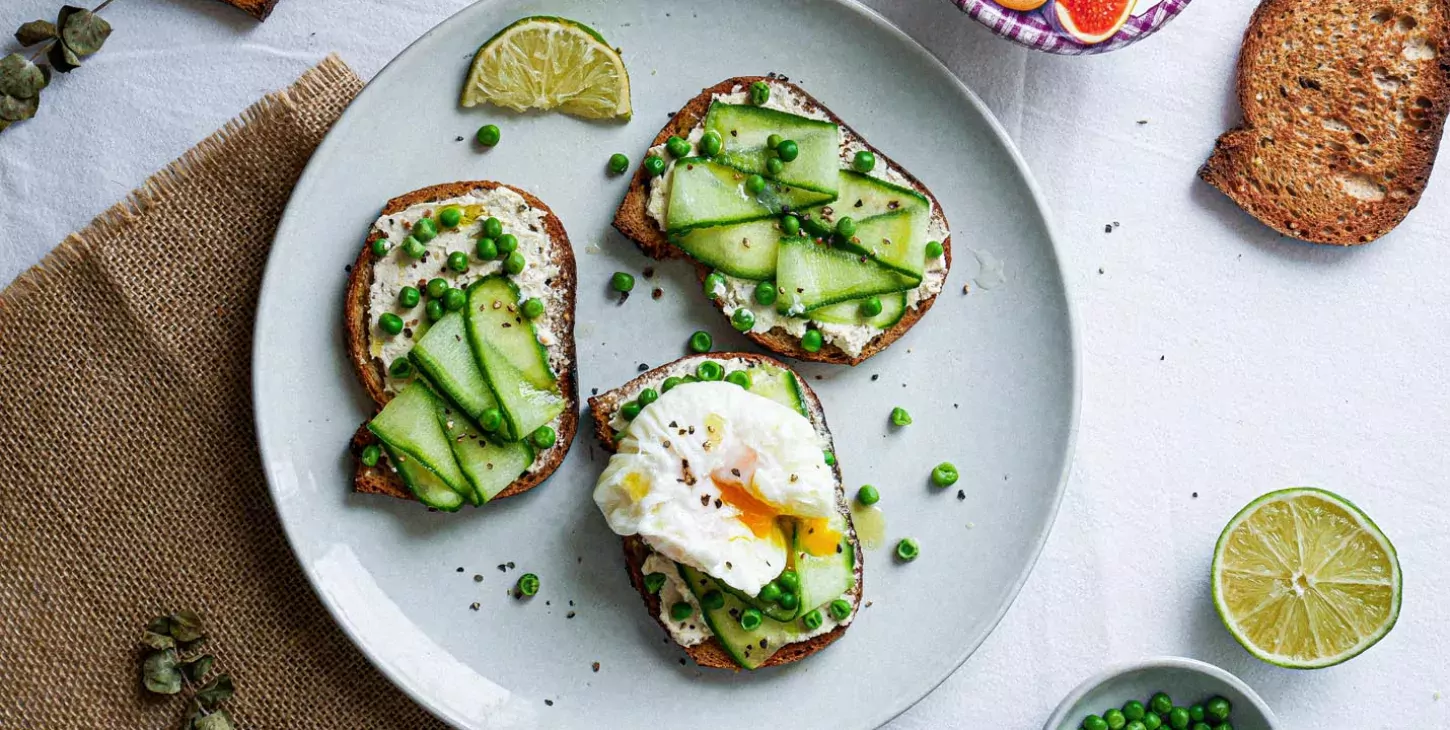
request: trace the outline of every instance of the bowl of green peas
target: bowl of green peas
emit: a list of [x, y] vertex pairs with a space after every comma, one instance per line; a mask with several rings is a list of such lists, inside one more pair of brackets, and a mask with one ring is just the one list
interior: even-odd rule
[[1175, 657], [1158, 657], [1111, 668], [1083, 682], [1062, 702], [1043, 730], [1277, 730], [1280, 726], [1272, 711], [1248, 685], [1225, 670], [1197, 660]]

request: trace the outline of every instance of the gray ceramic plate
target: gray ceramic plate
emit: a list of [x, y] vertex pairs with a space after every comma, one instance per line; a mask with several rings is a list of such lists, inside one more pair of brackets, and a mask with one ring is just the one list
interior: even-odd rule
[[[342, 628], [393, 681], [442, 718], [465, 728], [643, 727], [669, 716], [691, 726], [724, 728], [780, 723], [853, 729], [881, 724], [923, 696], [965, 660], [1004, 614], [1039, 553], [1061, 496], [1076, 424], [1078, 373], [1071, 315], [1046, 213], [1020, 158], [982, 105], [934, 58], [876, 15], [846, 2], [733, 2], [625, 0], [493, 1], [472, 6], [430, 31], [375, 77], [335, 126], [303, 174], [275, 238], [255, 325], [254, 382], [258, 435], [275, 503], [300, 563]], [[734, 74], [787, 73], [934, 189], [953, 223], [956, 263], [945, 294], [920, 325], [886, 352], [856, 368], [805, 367], [825, 403], [850, 489], [868, 481], [881, 489], [889, 539], [915, 536], [924, 552], [912, 565], [896, 565], [883, 549], [867, 553], [866, 588], [870, 603], [844, 640], [800, 665], [752, 674], [703, 671], [683, 662], [628, 585], [618, 545], [589, 497], [604, 456], [583, 430], [566, 462], [547, 484], [523, 496], [454, 515], [431, 513], [415, 503], [350, 494], [345, 442], [370, 409], [345, 360], [339, 332], [345, 272], [371, 221], [389, 196], [437, 182], [490, 178], [524, 186], [554, 207], [571, 235], [579, 262], [578, 343], [581, 392], [608, 388], [683, 354], [691, 330], [709, 328], [723, 348], [745, 344], [705, 302], [683, 263], [661, 264], [622, 307], [607, 291], [611, 271], [640, 272], [649, 263], [608, 225], [627, 181], [604, 175], [608, 154], [623, 150], [637, 162], [669, 114], [701, 88]], [[627, 124], [590, 123], [561, 115], [515, 115], [488, 108], [461, 110], [454, 100], [475, 46], [518, 16], [556, 13], [588, 23], [623, 50], [633, 79], [634, 120]], [[961, 467], [960, 491], [930, 489], [926, 475], [943, 459]], [[510, 600], [505, 591], [524, 570], [540, 574], [544, 589], [529, 602]], [[503, 143], [484, 153], [468, 140], [488, 121], [503, 128]], [[889, 433], [886, 416], [896, 404], [911, 410], [915, 425]]]

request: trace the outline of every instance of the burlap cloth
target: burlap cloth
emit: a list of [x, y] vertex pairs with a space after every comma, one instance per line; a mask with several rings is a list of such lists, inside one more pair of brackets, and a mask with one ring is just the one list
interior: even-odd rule
[[228, 706], [243, 728], [383, 728], [437, 726], [435, 721], [376, 672], [334, 624], [311, 590], [285, 542], [264, 479], [255, 442], [249, 384], [253, 318], [261, 275], [278, 219], [300, 172], [324, 134], [362, 85], [339, 59], [329, 58], [281, 93], [267, 97], [156, 176], [0, 294], [0, 729], [177, 728], [185, 716], [181, 699], [155, 702], [141, 689], [137, 640], [149, 617], [188, 607], [205, 615], [219, 667], [234, 675], [238, 693]]

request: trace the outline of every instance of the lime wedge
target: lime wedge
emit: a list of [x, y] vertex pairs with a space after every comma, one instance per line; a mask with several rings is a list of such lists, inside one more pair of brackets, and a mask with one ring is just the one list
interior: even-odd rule
[[1330, 492], [1311, 488], [1292, 488], [1266, 494], [1246, 506], [1227, 524], [1217, 543], [1212, 567], [1213, 595], [1217, 611], [1229, 631], [1254, 657], [1287, 668], [1310, 669], [1336, 665], [1361, 653], [1384, 637], [1396, 623], [1401, 603], [1401, 574], [1394, 547], [1375, 524], [1353, 504]]
[[521, 112], [530, 109], [557, 110], [588, 119], [630, 118], [631, 112], [629, 79], [622, 58], [595, 30], [575, 21], [549, 16], [532, 16], [516, 21], [485, 42], [476, 53], [460, 97], [462, 107], [472, 107], [485, 102]]

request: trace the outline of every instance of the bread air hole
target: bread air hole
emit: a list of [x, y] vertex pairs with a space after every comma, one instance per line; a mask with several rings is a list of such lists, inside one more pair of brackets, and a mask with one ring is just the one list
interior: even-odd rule
[[1390, 8], [1383, 8], [1373, 13], [1370, 17], [1371, 21], [1377, 24], [1384, 24], [1390, 21], [1394, 16], [1394, 11]]
[[1344, 193], [1359, 200], [1369, 202], [1380, 202], [1386, 197], [1386, 189], [1372, 177], [1362, 174], [1353, 175], [1339, 175], [1338, 180]]
[[1396, 20], [1395, 29], [1400, 32], [1408, 32], [1414, 29], [1417, 25], [1416, 19], [1408, 15], [1402, 15]]
[[1437, 57], [1437, 52], [1434, 46], [1426, 38], [1420, 37], [1415, 37], [1406, 42], [1401, 55], [1406, 59], [1412, 61], [1419, 61], [1432, 60]]

